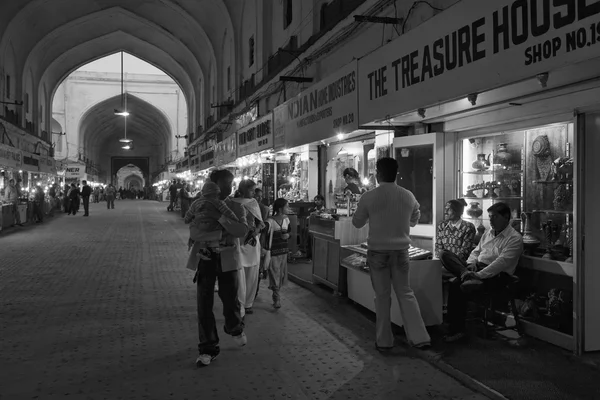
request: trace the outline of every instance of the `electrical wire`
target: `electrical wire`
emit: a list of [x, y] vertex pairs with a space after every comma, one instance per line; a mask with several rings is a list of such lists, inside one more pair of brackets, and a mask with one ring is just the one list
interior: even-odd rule
[[418, 0], [413, 3], [413, 4], [409, 9], [404, 20], [402, 27], [402, 34], [406, 33], [405, 32], [406, 25], [412, 12], [416, 7], [417, 5], [421, 4], [425, 4], [435, 11], [441, 12], [443, 9], [433, 6], [432, 4], [425, 0]]

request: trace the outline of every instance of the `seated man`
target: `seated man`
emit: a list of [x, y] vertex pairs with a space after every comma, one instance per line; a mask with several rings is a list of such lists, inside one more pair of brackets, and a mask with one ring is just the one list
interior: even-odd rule
[[442, 258], [442, 252], [450, 252], [459, 257], [461, 260], [466, 261], [470, 254], [474, 246], [473, 242], [476, 232], [475, 226], [470, 222], [465, 221], [461, 218], [464, 211], [465, 204], [459, 200], [451, 200], [446, 203], [444, 210], [444, 220], [438, 225], [436, 238], [435, 251], [437, 257]]
[[485, 232], [476, 248], [472, 251], [466, 262], [451, 252], [442, 252], [440, 259], [444, 267], [458, 278], [451, 284], [448, 301], [448, 311], [449, 332], [445, 339], [448, 343], [465, 338], [465, 324], [468, 294], [483, 289], [493, 291], [501, 288], [508, 283], [507, 277], [514, 274], [520, 256], [523, 250], [522, 235], [510, 226], [511, 210], [505, 203], [496, 203], [487, 209], [489, 216], [491, 229]]

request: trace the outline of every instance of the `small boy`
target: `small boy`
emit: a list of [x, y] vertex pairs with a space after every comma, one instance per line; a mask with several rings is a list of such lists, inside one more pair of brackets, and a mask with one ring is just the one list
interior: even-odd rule
[[206, 182], [202, 189], [202, 196], [194, 202], [194, 216], [190, 226], [190, 240], [192, 240], [200, 245], [200, 250], [197, 256], [204, 260], [210, 260], [211, 253], [219, 253], [221, 245], [228, 245], [222, 242], [223, 236], [223, 229], [218, 220], [222, 215], [234, 221], [238, 222], [239, 220], [233, 211], [227, 206], [225, 202], [219, 199], [220, 189], [218, 185], [212, 182]]

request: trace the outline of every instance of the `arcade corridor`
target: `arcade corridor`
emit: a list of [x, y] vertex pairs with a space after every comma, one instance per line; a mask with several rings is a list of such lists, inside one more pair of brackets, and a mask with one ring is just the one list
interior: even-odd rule
[[[271, 307], [264, 283], [253, 314], [247, 317], [248, 346], [239, 349], [227, 335], [221, 334], [222, 355], [209, 367], [198, 369], [195, 365], [197, 332], [195, 308], [195, 293], [191, 272], [185, 269], [187, 228], [175, 213], [166, 213], [165, 203], [127, 200], [117, 202], [115, 210], [106, 210], [105, 204], [92, 204], [90, 218], [61, 215], [34, 229], [25, 228], [2, 235], [0, 329], [2, 333], [0, 371], [0, 399], [300, 399], [483, 399], [401, 347], [400, 354], [385, 357], [374, 351], [372, 322], [357, 312], [339, 309], [310, 292], [291, 283], [283, 293], [283, 307], [277, 312]], [[215, 312], [219, 325], [223, 323], [218, 300]]]

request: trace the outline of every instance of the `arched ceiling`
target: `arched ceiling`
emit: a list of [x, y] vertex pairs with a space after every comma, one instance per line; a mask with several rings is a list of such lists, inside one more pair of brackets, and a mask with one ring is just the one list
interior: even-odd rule
[[99, 103], [87, 110], [81, 121], [79, 129], [79, 142], [85, 150], [93, 154], [101, 150], [103, 144], [108, 140], [117, 140], [124, 135], [125, 123], [125, 117], [127, 121], [127, 135], [133, 139], [142, 138], [143, 142], [135, 141], [134, 146], [148, 145], [153, 146], [164, 145], [169, 152], [172, 138], [172, 132], [170, 124], [166, 116], [158, 109], [149, 103], [128, 93], [127, 98], [127, 109], [131, 114], [127, 117], [114, 115], [114, 109], [121, 109], [121, 99], [119, 95]]
[[0, 58], [6, 54], [6, 50], [11, 46], [15, 49], [15, 62], [17, 73], [22, 82], [29, 68], [33, 71], [34, 88], [46, 87], [51, 97], [60, 81], [71, 71], [88, 62], [114, 52], [124, 50], [155, 65], [173, 77], [182, 87], [186, 94], [188, 105], [196, 108], [189, 114], [191, 124], [201, 110], [208, 111], [208, 104], [200, 104], [202, 99], [200, 81], [204, 92], [208, 92], [210, 71], [221, 71], [222, 50], [221, 45], [226, 32], [234, 39], [237, 31], [229, 11], [240, 9], [239, 0], [21, 0], [3, 2], [0, 17]]

